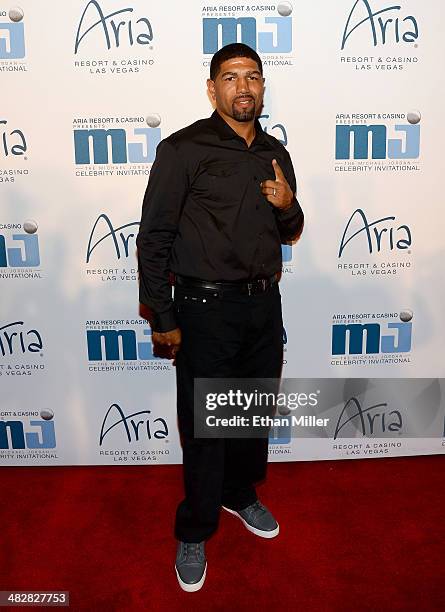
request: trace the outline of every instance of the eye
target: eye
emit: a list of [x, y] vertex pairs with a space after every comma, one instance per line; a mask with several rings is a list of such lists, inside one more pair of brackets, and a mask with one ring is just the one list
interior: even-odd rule
[[258, 77], [254, 75], [250, 75], [249, 78], [250, 80], [254, 80], [254, 81], [258, 80]]

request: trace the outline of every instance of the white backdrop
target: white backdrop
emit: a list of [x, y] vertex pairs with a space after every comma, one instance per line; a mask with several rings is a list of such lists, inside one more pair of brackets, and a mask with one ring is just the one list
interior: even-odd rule
[[[282, 288], [286, 336], [284, 376], [311, 378], [438, 378], [443, 376], [443, 209], [439, 182], [443, 136], [443, 1], [401, 0], [397, 7], [387, 0], [326, 0], [269, 5], [253, 2], [208, 5], [195, 1], [147, 2], [143, 0], [74, 0], [58, 7], [46, 0], [21, 0], [20, 7], [0, 1], [0, 198], [0, 248], [1, 309], [0, 330], [0, 462], [11, 465], [179, 463], [182, 459], [176, 427], [174, 370], [167, 362], [152, 358], [149, 326], [138, 314], [135, 244], [142, 199], [158, 141], [172, 132], [212, 112], [205, 86], [210, 58], [220, 45], [239, 40], [256, 47], [263, 59], [267, 87], [261, 124], [285, 143], [293, 158], [306, 225], [300, 243], [284, 248]], [[270, 451], [272, 461], [396, 455], [443, 452], [444, 409], [440, 400], [427, 432], [413, 439], [400, 436], [391, 444], [382, 424], [392, 407], [381, 408], [372, 431], [359, 426], [340, 444], [331, 437], [289, 440], [275, 432]], [[108, 330], [106, 344], [97, 344], [97, 331]], [[354, 324], [351, 334], [338, 326]]]

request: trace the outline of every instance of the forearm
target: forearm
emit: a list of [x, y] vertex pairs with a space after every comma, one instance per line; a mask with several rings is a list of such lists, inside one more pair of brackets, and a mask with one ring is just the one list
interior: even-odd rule
[[165, 233], [153, 231], [154, 232], [140, 232], [137, 239], [139, 271], [139, 301], [148, 307], [151, 315], [150, 321], [153, 331], [164, 332], [174, 329], [176, 325], [172, 299], [172, 289], [170, 283], [170, 273], [168, 264], [174, 236]]
[[290, 156], [286, 150], [285, 163], [286, 163], [285, 170], [287, 180], [293, 196], [293, 198], [289, 206], [281, 210], [275, 210], [277, 226], [280, 234], [281, 242], [288, 242], [296, 239], [301, 235], [304, 224], [304, 215], [301, 207], [297, 199], [297, 191], [296, 178]]
[[183, 204], [186, 196], [187, 184], [185, 171], [174, 147], [164, 140], [158, 147], [156, 159], [153, 165], [143, 202], [141, 223], [137, 239], [139, 270], [139, 301], [150, 309], [151, 313], [150, 323], [154, 332], [168, 332], [176, 327], [172, 298], [172, 289], [170, 283], [170, 272], [169, 268], [170, 256], [178, 229]]
[[282, 243], [297, 239], [301, 235], [304, 224], [304, 214], [298, 201], [295, 196], [290, 206], [284, 210], [280, 210], [276, 211], [276, 221]]

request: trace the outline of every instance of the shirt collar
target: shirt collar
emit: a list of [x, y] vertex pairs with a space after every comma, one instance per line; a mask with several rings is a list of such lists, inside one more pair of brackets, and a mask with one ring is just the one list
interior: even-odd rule
[[[222, 140], [234, 139], [234, 138], [243, 140], [230, 126], [220, 115], [216, 109], [212, 114], [210, 118], [212, 122], [214, 128], [217, 133]], [[260, 143], [269, 146], [269, 144], [265, 136], [265, 134], [258, 119], [256, 117], [255, 122], [255, 131], [256, 135], [254, 141], [256, 143]]]

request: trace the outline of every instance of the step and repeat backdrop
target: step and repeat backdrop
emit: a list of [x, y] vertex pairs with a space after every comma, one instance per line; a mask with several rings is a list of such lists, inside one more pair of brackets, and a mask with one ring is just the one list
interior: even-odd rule
[[[263, 59], [266, 82], [265, 104], [260, 120], [265, 130], [286, 145], [293, 160], [307, 223], [298, 244], [283, 246], [284, 377], [340, 380], [328, 409], [320, 408], [329, 418], [318, 434], [292, 438], [284, 426], [272, 428], [270, 460], [340, 459], [444, 452], [444, 411], [440, 378], [444, 369], [443, 303], [444, 216], [442, 189], [444, 56], [442, 0], [330, 0], [265, 3], [248, 1], [223, 3], [132, 0], [75, 0], [65, 3], [22, 0], [19, 6], [0, 0], [0, 300], [0, 462], [5, 465], [128, 464], [180, 463], [181, 453], [175, 416], [175, 372], [170, 362], [153, 357], [150, 327], [139, 315], [135, 245], [143, 195], [159, 141], [171, 133], [213, 112], [205, 90], [211, 55], [226, 43], [241, 41], [256, 49]], [[407, 402], [397, 402], [388, 384], [372, 398], [364, 393], [368, 379], [419, 379]]]

